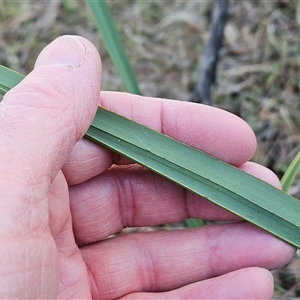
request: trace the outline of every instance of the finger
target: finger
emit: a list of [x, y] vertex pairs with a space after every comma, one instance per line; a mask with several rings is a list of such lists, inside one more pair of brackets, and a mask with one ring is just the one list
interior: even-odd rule
[[[53, 178], [63, 163], [73, 146], [84, 134], [92, 120], [96, 110], [95, 106], [98, 100], [100, 85], [100, 59], [94, 47], [88, 42], [80, 38], [64, 37], [56, 40], [53, 45], [58, 45], [61, 49], [51, 46], [47, 47], [37, 60], [35, 69], [15, 88], [5, 96], [1, 104], [1, 110], [6, 119], [2, 118], [4, 125], [1, 129], [2, 142], [5, 147], [5, 160], [10, 163], [10, 169], [14, 174], [17, 166], [18, 172], [27, 173], [27, 169], [14, 159], [15, 152], [21, 153], [21, 160], [30, 165], [39, 165], [41, 175], [48, 174]], [[61, 51], [58, 56], [57, 50]], [[14, 161], [16, 165], [11, 165]], [[22, 151], [19, 150], [22, 145]]]
[[[73, 218], [73, 228], [76, 239], [79, 244], [86, 244], [100, 240], [127, 227], [144, 226], [151, 226], [169, 223], [179, 222], [191, 217], [212, 220], [239, 220], [238, 217], [208, 201], [151, 172], [139, 167], [131, 167], [123, 168], [118, 167], [110, 170], [84, 183], [69, 188], [71, 209]], [[272, 184], [278, 185], [278, 179], [271, 171], [259, 165], [252, 163], [248, 163], [242, 166], [242, 170], [266, 180]]]
[[[129, 94], [113, 92], [101, 92], [100, 102], [101, 106], [127, 117], [153, 129], [163, 133], [201, 150], [209, 154], [236, 166], [243, 164], [251, 158], [255, 150], [256, 146], [255, 136], [249, 126], [242, 120], [234, 115], [219, 109], [199, 104], [145, 97]], [[121, 159], [110, 152], [99, 147], [93, 147], [87, 142], [80, 141], [71, 154], [63, 169], [69, 183], [76, 184], [91, 178], [99, 174], [113, 163], [128, 163], [128, 160]]]
[[276, 268], [285, 264], [293, 257], [295, 250], [290, 246], [247, 223], [236, 223], [219, 225], [207, 226], [192, 230], [187, 230], [139, 233], [128, 235], [123, 235], [81, 248], [82, 253], [90, 274], [92, 285], [92, 297], [98, 299], [114, 299], [135, 292], [157, 292], [170, 290], [184, 286], [191, 283], [222, 275], [240, 269], [255, 266], [270, 269]]
[[[54, 242], [50, 238], [47, 192], [51, 182], [55, 177], [75, 143], [81, 138], [91, 122], [97, 107], [100, 85], [100, 58], [95, 48], [86, 39], [68, 36], [59, 38], [45, 48], [37, 60], [34, 70], [16, 87], [6, 94], [0, 106], [0, 163], [1, 167], [0, 180], [0, 216], [1, 222], [0, 237], [6, 243], [1, 243], [0, 249], [2, 262], [0, 274], [1, 280], [0, 295], [7, 297], [11, 294], [13, 286], [13, 298], [39, 298], [41, 294], [48, 298], [54, 298], [55, 292], [54, 282], [57, 277], [57, 256]], [[29, 279], [37, 283], [33, 286], [26, 286]], [[44, 271], [42, 275], [38, 270]]]
[[244, 268], [246, 269], [237, 270], [221, 276], [190, 284], [184, 287], [171, 291], [160, 293], [131, 293], [120, 299], [129, 299], [133, 300], [136, 299], [140, 300], [145, 299], [175, 299], [179, 300], [192, 299], [261, 299], [272, 299], [274, 289], [273, 278], [271, 273], [265, 269], [259, 268]]

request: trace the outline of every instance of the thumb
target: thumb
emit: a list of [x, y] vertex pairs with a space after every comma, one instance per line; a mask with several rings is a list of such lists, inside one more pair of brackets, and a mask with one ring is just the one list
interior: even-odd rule
[[36, 178], [28, 178], [28, 169], [37, 166], [40, 172], [39, 176], [54, 176], [60, 168], [66, 156], [76, 142], [83, 136], [94, 116], [99, 99], [100, 87], [100, 59], [97, 51], [91, 43], [81, 37], [65, 36], [57, 39], [43, 50], [36, 62], [35, 69], [16, 87], [5, 96], [1, 104], [0, 132], [1, 136], [0, 147], [1, 164], [2, 168], [8, 164], [10, 172], [14, 177], [16, 172], [20, 177], [26, 174], [25, 178], [35, 181]]
[[[47, 278], [53, 280], [53, 268], [45, 261], [52, 261], [51, 265], [57, 265], [54, 242], [48, 242], [50, 234], [48, 226], [48, 204], [46, 200], [49, 186], [63, 164], [68, 154], [74, 145], [85, 133], [95, 114], [99, 99], [101, 64], [99, 54], [92, 44], [83, 38], [70, 36], [65, 36], [57, 39], [44, 49], [37, 60], [34, 70], [17, 86], [5, 95], [0, 105], [0, 220], [0, 252], [1, 262], [0, 279], [0, 298], [18, 297], [37, 298], [46, 291], [42, 291], [42, 285], [48, 291], [56, 289], [43, 284]], [[38, 270], [42, 268], [43, 276]]]

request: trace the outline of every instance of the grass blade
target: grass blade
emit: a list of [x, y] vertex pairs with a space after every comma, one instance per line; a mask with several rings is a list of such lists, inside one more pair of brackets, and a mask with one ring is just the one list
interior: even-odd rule
[[189, 228], [196, 228], [200, 227], [205, 226], [205, 221], [201, 219], [199, 219], [189, 218], [188, 220], [187, 218], [185, 222]]
[[24, 75], [5, 67], [1, 65], [0, 66], [0, 94], [3, 95], [7, 92], [14, 86], [20, 82], [24, 77]]
[[293, 183], [297, 174], [300, 170], [300, 152], [298, 152], [298, 153], [289, 166], [281, 180], [282, 188], [283, 191], [288, 192], [288, 191], [290, 187]]
[[[262, 181], [204, 153], [148, 128], [102, 108], [98, 108], [96, 116], [86, 134], [87, 138], [116, 152], [138, 163], [184, 187], [243, 218], [300, 249], [300, 201]], [[8, 74], [10, 70], [6, 69], [7, 76], [14, 77], [15, 73]], [[19, 82], [21, 76], [16, 76], [15, 85]], [[6, 90], [10, 89], [14, 85], [7, 85]], [[3, 69], [0, 75], [0, 83], [3, 73]], [[12, 79], [8, 82], [12, 84]]]
[[111, 57], [116, 68], [117, 69], [128, 92], [136, 94], [141, 94], [140, 90], [130, 63], [123, 46], [114, 20], [111, 14], [108, 6], [105, 0], [99, 0], [97, 1], [87, 1], [95, 18], [98, 28], [102, 32], [105, 45]]
[[264, 182], [208, 155], [127, 119], [101, 108], [99, 108], [92, 125], [89, 129], [86, 136], [90, 139], [127, 157], [205, 198], [255, 224], [273, 234], [298, 247], [300, 246], [300, 201]]

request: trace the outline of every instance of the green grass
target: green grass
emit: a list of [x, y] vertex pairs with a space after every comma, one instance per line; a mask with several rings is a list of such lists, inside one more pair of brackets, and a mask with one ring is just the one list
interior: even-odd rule
[[99, 1], [86, 1], [89, 5], [94, 16], [95, 20], [100, 32], [102, 33], [104, 42], [118, 72], [128, 92], [141, 95], [141, 93], [136, 79], [132, 68], [127, 56], [124, 48], [122, 44], [121, 39], [114, 20], [111, 14], [108, 6], [105, 0]]

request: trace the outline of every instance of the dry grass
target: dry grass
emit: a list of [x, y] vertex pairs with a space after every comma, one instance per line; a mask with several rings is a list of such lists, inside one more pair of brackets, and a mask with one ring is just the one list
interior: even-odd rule
[[[217, 77], [218, 83], [213, 92], [214, 105], [237, 114], [249, 123], [257, 135], [258, 147], [254, 160], [273, 169], [280, 177], [300, 148], [300, 103], [299, 99], [300, 81], [300, 2], [295, 0], [267, 1], [248, 1], [232, 0], [230, 7], [230, 20], [227, 25], [224, 44], [221, 50]], [[120, 29], [125, 47], [135, 70], [143, 94], [152, 96], [186, 100], [198, 77], [198, 62], [209, 35], [210, 14], [212, 9], [213, 1], [124, 1], [108, 1]], [[93, 22], [92, 15], [84, 1], [0, 1], [0, 63], [25, 73], [30, 71], [38, 54], [42, 48], [56, 37], [65, 34], [76, 34], [84, 36], [93, 42], [100, 51], [103, 62], [103, 90], [123, 90], [122, 84], [102, 43], [101, 38]], [[287, 267], [295, 271], [285, 269], [275, 273], [279, 288], [286, 289], [277, 292], [276, 297], [290, 299], [300, 294], [299, 281], [299, 258], [296, 259]], [[300, 199], [300, 177], [290, 192]], [[290, 284], [286, 285], [286, 274], [292, 274]]]

